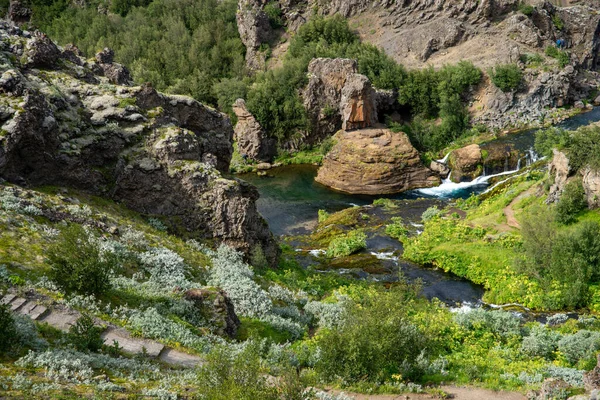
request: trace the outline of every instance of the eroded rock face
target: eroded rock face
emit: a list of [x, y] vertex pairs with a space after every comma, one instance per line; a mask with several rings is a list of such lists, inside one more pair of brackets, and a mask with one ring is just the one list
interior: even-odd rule
[[483, 160], [480, 146], [476, 144], [473, 144], [468, 146], [452, 151], [449, 158], [449, 165], [452, 171], [450, 177], [452, 181], [456, 182], [471, 181], [483, 173]]
[[547, 200], [547, 203], [553, 203], [558, 201], [568, 181], [571, 171], [569, 160], [565, 153], [559, 151], [555, 149], [553, 151], [553, 158], [548, 167], [549, 173], [554, 181], [550, 188]]
[[47, 35], [36, 31], [33, 35], [32, 39], [27, 41], [25, 48], [24, 55], [27, 59], [26, 64], [29, 67], [51, 67], [55, 65], [60, 56], [60, 52], [58, 48], [50, 39]]
[[236, 16], [238, 29], [241, 39], [246, 48], [246, 64], [249, 70], [254, 71], [265, 69], [265, 55], [259, 51], [261, 44], [269, 42], [272, 32], [268, 16], [263, 10], [267, 1], [263, 0], [238, 0], [238, 11]]
[[233, 303], [223, 290], [192, 289], [188, 291], [184, 294], [184, 298], [194, 303], [197, 309], [201, 312], [203, 316], [209, 320], [211, 327], [216, 327], [217, 331], [216, 334], [222, 336], [226, 335], [233, 339], [236, 336], [238, 328], [242, 325], [235, 312]]
[[600, 208], [600, 171], [593, 169], [589, 167], [585, 167], [581, 172], [583, 179], [583, 185], [586, 196], [587, 203], [590, 209]]
[[[265, 222], [257, 212], [255, 202], [259, 196], [256, 189], [240, 181], [224, 179], [221, 174], [228, 170], [232, 154], [233, 128], [226, 116], [188, 97], [163, 95], [149, 86], [131, 87], [112, 84], [96, 63], [79, 58], [72, 50], [65, 56], [43, 36], [35, 35], [32, 39], [8, 33], [4, 24], [0, 23], [0, 37], [17, 44], [10, 49], [40, 49], [40, 39], [46, 48], [58, 50], [58, 57], [41, 57], [39, 52], [30, 58], [48, 68], [43, 72], [11, 64], [15, 57], [5, 48], [0, 54], [3, 66], [0, 70], [0, 94], [3, 104], [0, 114], [3, 134], [0, 138], [0, 177], [15, 183], [36, 185], [55, 185], [73, 187], [122, 202], [138, 212], [172, 217], [194, 236], [212, 238], [231, 245], [249, 254], [259, 245], [272, 265], [276, 263], [278, 248]], [[111, 65], [105, 54], [100, 56], [101, 66]]]
[[310, 133], [306, 140], [310, 145], [344, 128], [348, 130], [369, 127], [377, 122], [377, 96], [366, 76], [357, 73], [358, 69], [356, 61], [349, 59], [340, 59], [318, 58], [312, 60], [308, 67], [309, 77], [309, 82], [303, 93], [303, 100], [310, 122]]
[[277, 151], [277, 145], [276, 140], [269, 138], [264, 130], [254, 116], [249, 112], [243, 99], [237, 99], [233, 106], [233, 110], [238, 120], [234, 131], [239, 153], [257, 161], [271, 162], [276, 155]]
[[402, 133], [394, 133], [387, 129], [364, 129], [347, 132], [341, 131], [334, 136], [336, 143], [323, 162], [323, 166], [319, 169], [316, 181], [322, 184], [347, 193], [377, 195], [403, 192], [415, 188], [430, 187], [438, 185], [440, 181], [431, 170], [422, 165], [418, 152], [411, 144], [406, 134]]

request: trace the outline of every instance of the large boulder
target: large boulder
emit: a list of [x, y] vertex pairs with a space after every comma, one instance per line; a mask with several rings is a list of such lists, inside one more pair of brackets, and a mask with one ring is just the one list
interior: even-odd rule
[[[7, 62], [0, 67], [0, 94], [2, 98], [0, 148], [0, 177], [14, 183], [30, 185], [51, 185], [71, 187], [118, 201], [140, 213], [166, 216], [178, 229], [187, 230], [189, 236], [223, 242], [243, 251], [248, 255], [260, 248], [273, 266], [278, 258], [278, 247], [267, 225], [256, 209], [257, 189], [243, 182], [224, 178], [232, 156], [233, 129], [227, 116], [186, 96], [166, 95], [158, 92], [149, 85], [132, 87], [113, 84], [100, 66], [114, 65], [110, 52], [104, 52], [94, 61], [83, 60], [73, 50], [58, 63], [53, 64], [53, 57], [41, 57], [41, 54], [55, 54], [56, 46], [43, 36], [26, 37], [21, 33], [10, 33], [0, 23], [0, 34], [15, 44], [11, 49], [32, 49], [30, 59], [34, 65], [54, 65], [52, 69], [41, 72], [10, 61], [18, 57], [5, 56]], [[43, 47], [51, 50], [41, 53]]]
[[114, 62], [114, 53], [110, 48], [106, 48], [96, 54], [95, 58], [98, 65], [104, 76], [108, 78], [109, 82], [120, 85], [129, 85], [133, 82], [129, 70], [124, 66]]
[[366, 76], [359, 74], [351, 74], [348, 78], [342, 90], [342, 94], [340, 104], [340, 113], [342, 117], [342, 130], [348, 130], [366, 128], [377, 124], [376, 94], [372, 88], [369, 80]]
[[483, 159], [480, 146], [476, 144], [472, 144], [462, 148], [452, 151], [449, 157], [449, 165], [452, 171], [450, 175], [451, 180], [455, 182], [471, 181], [483, 173]]
[[310, 145], [342, 129], [353, 129], [373, 126], [377, 121], [377, 104], [378, 98], [367, 77], [358, 73], [357, 61], [349, 59], [342, 59], [316, 58], [311, 61], [308, 68], [309, 82], [303, 93], [303, 102], [309, 118], [310, 133], [306, 140]]
[[9, 6], [7, 16], [8, 20], [16, 24], [23, 24], [29, 22], [32, 14], [32, 10], [26, 5], [24, 1], [18, 0], [11, 0]]
[[275, 139], [269, 137], [256, 119], [247, 108], [244, 99], [237, 99], [233, 106], [233, 110], [238, 120], [234, 131], [239, 153], [257, 161], [271, 162], [276, 155], [277, 151], [277, 143]]
[[27, 41], [24, 52], [25, 64], [27, 67], [42, 68], [51, 68], [55, 67], [60, 57], [60, 51], [54, 42], [53, 43], [46, 34], [36, 31], [33, 34], [31, 39]]
[[235, 312], [234, 306], [231, 300], [223, 290], [197, 289], [188, 290], [184, 295], [185, 299], [192, 302], [199, 311], [210, 323], [210, 327], [215, 327], [217, 331], [215, 333], [222, 336], [226, 335], [231, 338], [235, 338], [239, 327], [241, 326], [241, 322]]
[[548, 203], [553, 203], [558, 201], [566, 185], [571, 174], [571, 169], [569, 160], [566, 154], [555, 149], [553, 151], [553, 158], [548, 167], [550, 176], [553, 180], [553, 183], [550, 188], [547, 200]]
[[401, 132], [395, 133], [387, 129], [364, 129], [351, 131], [340, 131], [334, 137], [335, 144], [324, 160], [315, 180], [320, 183], [337, 190], [349, 193], [375, 195], [397, 193], [417, 188], [437, 186], [440, 182], [439, 177], [423, 165], [417, 151], [411, 144], [406, 134]]

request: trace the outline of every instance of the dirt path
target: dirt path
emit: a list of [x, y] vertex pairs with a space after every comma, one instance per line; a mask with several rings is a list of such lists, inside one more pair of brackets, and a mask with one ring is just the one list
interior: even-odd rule
[[503, 209], [503, 212], [506, 217], [507, 222], [505, 223], [509, 226], [513, 228], [520, 229], [521, 227], [518, 221], [515, 216], [515, 212], [513, 208], [518, 202], [524, 198], [532, 195], [533, 193], [532, 188], [530, 188], [525, 191], [521, 193], [510, 202], [510, 204]]
[[[525, 400], [526, 398], [523, 394], [512, 392], [505, 392], [495, 391], [474, 387], [465, 387], [443, 386], [439, 388], [449, 395], [449, 399], [460, 400]], [[428, 394], [413, 394], [411, 393], [399, 395], [368, 395], [349, 393], [345, 392], [345, 394], [357, 400], [428, 400], [438, 398]], [[338, 393], [341, 391], [336, 391], [334, 392]]]

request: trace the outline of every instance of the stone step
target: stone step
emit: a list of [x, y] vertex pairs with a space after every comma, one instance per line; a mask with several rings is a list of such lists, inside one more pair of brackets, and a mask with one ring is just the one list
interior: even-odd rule
[[108, 328], [101, 336], [105, 344], [110, 346], [116, 341], [124, 352], [132, 354], [142, 354], [144, 347], [146, 350], [146, 354], [152, 357], [157, 357], [165, 347], [162, 344], [148, 339], [134, 338], [124, 329], [114, 328]]
[[36, 320], [42, 316], [46, 311], [47, 309], [45, 306], [38, 304], [34, 302], [29, 302], [24, 305], [24, 306], [20, 308], [18, 312], [21, 314], [29, 316], [31, 319]]
[[23, 298], [16, 298], [10, 303], [10, 307], [12, 311], [16, 311], [17, 310], [27, 302], [27, 300]]
[[7, 294], [0, 300], [0, 304], [4, 304], [6, 305], [12, 302], [16, 297], [16, 295], [11, 294]]
[[76, 312], [62, 312], [55, 310], [51, 310], [43, 316], [38, 316], [38, 321], [42, 322], [47, 323], [52, 326], [63, 331], [69, 331], [70, 327], [75, 324], [80, 316], [80, 314]]
[[202, 359], [197, 356], [189, 354], [169, 348], [165, 348], [160, 354], [159, 359], [164, 362], [173, 365], [177, 365], [185, 367], [194, 367], [202, 364]]
[[35, 302], [28, 302], [20, 308], [18, 312], [21, 314], [25, 315], [29, 315], [30, 313], [37, 305]]

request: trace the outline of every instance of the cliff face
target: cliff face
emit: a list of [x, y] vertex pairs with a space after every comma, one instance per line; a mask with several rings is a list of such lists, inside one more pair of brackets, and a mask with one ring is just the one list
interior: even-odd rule
[[82, 59], [75, 47], [61, 49], [40, 32], [30, 35], [3, 23], [0, 27], [1, 46], [0, 51], [0, 177], [22, 185], [50, 185], [69, 186], [121, 201], [138, 212], [170, 216], [195, 235], [214, 238], [249, 253], [259, 247], [273, 264], [279, 251], [266, 224], [256, 210], [255, 202], [259, 195], [255, 188], [240, 181], [223, 179], [221, 174], [227, 170], [231, 159], [233, 130], [228, 117], [187, 97], [163, 95], [149, 86], [137, 87], [123, 86], [129, 82], [127, 68], [112, 62], [111, 52], [105, 49], [92, 61]]

